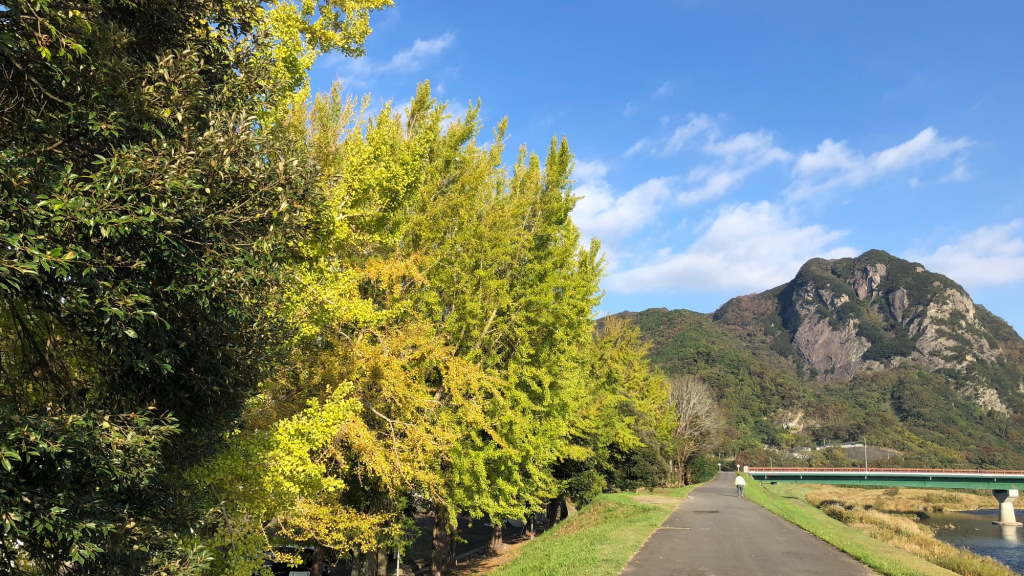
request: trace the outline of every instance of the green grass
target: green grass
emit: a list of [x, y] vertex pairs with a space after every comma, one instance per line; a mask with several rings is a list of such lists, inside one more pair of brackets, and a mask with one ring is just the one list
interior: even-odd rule
[[854, 528], [844, 524], [804, 501], [803, 496], [809, 488], [798, 485], [784, 485], [766, 486], [748, 477], [745, 494], [749, 499], [784, 519], [802, 528], [884, 575], [891, 576], [955, 576], [954, 572], [940, 567], [910, 553], [875, 539]]
[[657, 527], [661, 525], [681, 500], [694, 486], [680, 488], [655, 490], [654, 495], [664, 501], [643, 501], [652, 494], [615, 493], [601, 495], [576, 515], [563, 522], [526, 545], [515, 559], [491, 572], [491, 576], [616, 576]]

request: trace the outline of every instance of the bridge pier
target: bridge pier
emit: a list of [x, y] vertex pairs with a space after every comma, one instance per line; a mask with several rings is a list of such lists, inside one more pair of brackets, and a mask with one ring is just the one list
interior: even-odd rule
[[1016, 521], [1014, 507], [1014, 503], [1019, 495], [1019, 490], [1015, 489], [1007, 489], [1005, 490], [993, 490], [993, 494], [999, 503], [999, 509], [1000, 517], [999, 521], [993, 523], [1003, 526], [1022, 526], [1022, 523]]

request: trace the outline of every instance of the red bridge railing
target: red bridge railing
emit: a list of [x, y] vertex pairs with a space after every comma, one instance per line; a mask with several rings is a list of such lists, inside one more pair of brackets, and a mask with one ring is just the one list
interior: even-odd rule
[[954, 475], [958, 474], [969, 475], [991, 475], [1024, 476], [1024, 470], [941, 469], [925, 468], [887, 468], [865, 467], [823, 468], [797, 467], [748, 467], [747, 471], [751, 473], [785, 472], [804, 473], [890, 473], [929, 473], [939, 475]]

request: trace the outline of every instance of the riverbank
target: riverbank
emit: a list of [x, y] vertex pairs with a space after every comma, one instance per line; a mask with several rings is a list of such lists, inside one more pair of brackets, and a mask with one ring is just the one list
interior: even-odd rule
[[917, 521], [916, 515], [947, 510], [964, 510], [992, 506], [991, 496], [962, 492], [908, 489], [874, 489], [784, 484], [767, 486], [752, 481], [751, 499], [841, 549], [882, 574], [896, 576], [955, 574], [967, 576], [1014, 576], [1014, 572], [995, 560], [951, 545], [936, 538], [933, 530]]
[[617, 576], [626, 563], [696, 485], [679, 488], [661, 489], [652, 492], [603, 494], [578, 513], [538, 537], [480, 565], [460, 572], [464, 576], [487, 574], [494, 576], [534, 576], [540, 574], [555, 576]]
[[868, 510], [876, 510], [888, 513], [907, 514], [924, 514], [948, 511], [968, 511], [995, 507], [995, 501], [990, 492], [976, 492], [907, 488], [864, 488], [840, 486], [816, 485], [807, 487], [804, 498], [813, 505], [819, 508], [831, 502], [836, 502]]

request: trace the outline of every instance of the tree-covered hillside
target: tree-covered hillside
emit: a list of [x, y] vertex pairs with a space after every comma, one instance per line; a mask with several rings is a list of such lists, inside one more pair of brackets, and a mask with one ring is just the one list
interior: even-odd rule
[[905, 462], [922, 465], [1024, 466], [1024, 435], [1018, 432], [1024, 405], [1024, 370], [1020, 361], [1023, 341], [1007, 323], [971, 300], [962, 287], [950, 279], [880, 251], [870, 251], [856, 258], [808, 261], [790, 283], [762, 293], [734, 298], [710, 315], [681, 310], [654, 309], [625, 315], [634, 319], [652, 345], [652, 359], [671, 377], [696, 374], [715, 389], [734, 433], [727, 436], [727, 446], [735, 451], [766, 446], [786, 449], [834, 441], [862, 441], [899, 449]]

